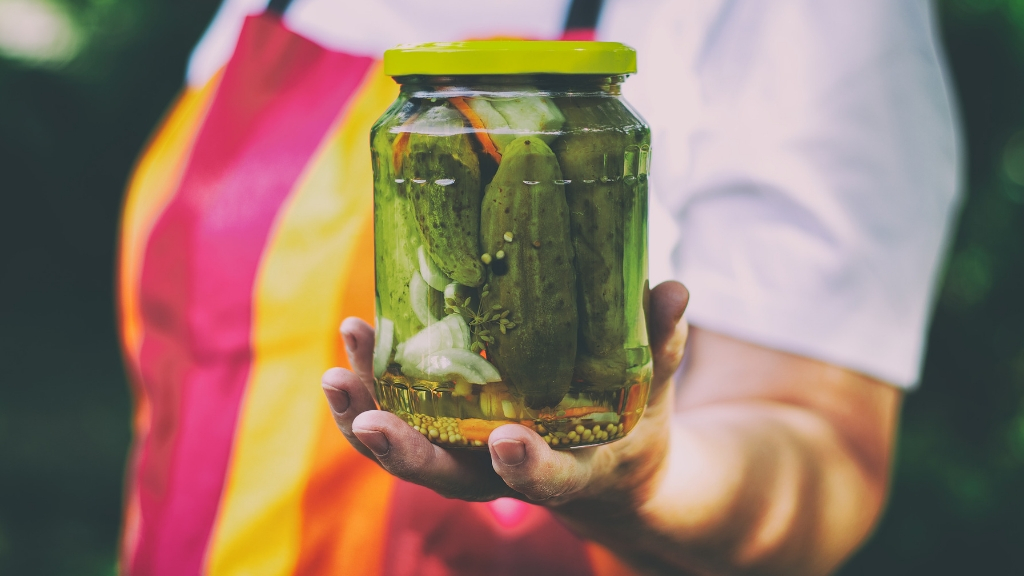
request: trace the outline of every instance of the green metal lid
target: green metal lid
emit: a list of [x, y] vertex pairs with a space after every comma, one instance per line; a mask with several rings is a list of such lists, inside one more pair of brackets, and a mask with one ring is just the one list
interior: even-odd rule
[[398, 46], [384, 53], [384, 73], [391, 76], [422, 75], [495, 75], [518, 74], [604, 74], [608, 75], [631, 74], [636, 72], [636, 53], [632, 48], [617, 42], [492, 40], [488, 41], [445, 42]]

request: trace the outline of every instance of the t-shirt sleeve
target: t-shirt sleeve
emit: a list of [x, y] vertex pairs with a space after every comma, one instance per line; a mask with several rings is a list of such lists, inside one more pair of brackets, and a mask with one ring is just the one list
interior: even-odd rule
[[[629, 12], [623, 2], [612, 2], [599, 33], [606, 39], [632, 41], [638, 49], [640, 74], [626, 83], [626, 95], [653, 126], [652, 188], [660, 205], [652, 220], [652, 251], [671, 243], [672, 274], [691, 290], [690, 323], [777, 349], [828, 361], [906, 388], [917, 383], [937, 277], [957, 210], [960, 164], [955, 114], [929, 4], [923, 1], [859, 0], [737, 0], [699, 3], [650, 2], [645, 13]], [[662, 274], [654, 258], [652, 278]]]

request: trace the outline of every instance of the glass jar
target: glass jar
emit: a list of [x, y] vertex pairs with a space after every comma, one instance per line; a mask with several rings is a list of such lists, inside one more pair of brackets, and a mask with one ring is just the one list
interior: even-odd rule
[[385, 71], [402, 85], [398, 99], [374, 125], [371, 136], [374, 177], [376, 276], [376, 343], [373, 366], [380, 407], [397, 414], [432, 441], [446, 447], [484, 447], [492, 429], [510, 422], [530, 426], [556, 449], [592, 445], [620, 439], [634, 427], [646, 406], [652, 371], [645, 312], [648, 295], [647, 220], [650, 129], [620, 96], [621, 81], [635, 70], [635, 52], [617, 42], [451, 42], [399, 48], [385, 53]]

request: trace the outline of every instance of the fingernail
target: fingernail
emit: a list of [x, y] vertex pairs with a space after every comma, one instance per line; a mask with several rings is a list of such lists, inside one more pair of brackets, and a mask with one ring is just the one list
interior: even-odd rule
[[390, 445], [386, 436], [382, 433], [378, 431], [357, 431], [353, 431], [361, 442], [377, 456], [385, 456], [389, 451]]
[[332, 388], [324, 387], [325, 393], [332, 410], [336, 413], [341, 414], [347, 411], [350, 405], [350, 397], [346, 391]]
[[520, 465], [526, 458], [525, 446], [522, 442], [515, 440], [499, 440], [493, 444], [494, 451], [500, 461], [504, 464], [510, 466]]

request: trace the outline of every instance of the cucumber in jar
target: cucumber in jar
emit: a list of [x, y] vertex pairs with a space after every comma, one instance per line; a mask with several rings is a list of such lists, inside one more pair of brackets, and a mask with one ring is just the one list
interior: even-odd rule
[[637, 322], [637, 315], [629, 304], [630, 298], [637, 298], [645, 263], [645, 246], [634, 246], [641, 240], [632, 221], [639, 216], [646, 217], [646, 202], [638, 206], [639, 195], [647, 190], [637, 190], [636, 181], [627, 179], [629, 150], [646, 135], [646, 128], [616, 99], [575, 97], [559, 99], [559, 105], [565, 118], [564, 133], [553, 146], [566, 181], [566, 198], [569, 205], [577, 282], [580, 348], [576, 362], [575, 379], [598, 388], [621, 386], [626, 380], [630, 362], [626, 348], [646, 345], [646, 334], [638, 338], [629, 327]]
[[422, 244], [433, 263], [449, 278], [462, 285], [476, 287], [483, 283], [484, 272], [477, 246], [481, 197], [480, 168], [479, 161], [470, 139], [463, 126], [464, 118], [457, 112], [444, 104], [427, 110], [414, 125], [415, 132], [409, 137], [407, 158], [403, 163], [403, 169], [410, 184], [410, 195], [422, 239]]
[[416, 270], [417, 249], [420, 244], [418, 228], [411, 204], [408, 200], [408, 183], [400, 177], [395, 167], [393, 149], [398, 138], [408, 138], [396, 129], [403, 117], [396, 115], [389, 117], [390, 122], [375, 125], [371, 133], [371, 154], [374, 165], [374, 199], [375, 221], [374, 231], [377, 305], [379, 315], [393, 323], [393, 336], [395, 341], [403, 341], [419, 331], [424, 327], [414, 309], [410, 292], [410, 280]]
[[555, 155], [542, 139], [526, 135], [507, 144], [496, 175], [486, 189], [481, 213], [480, 244], [490, 268], [488, 288], [481, 296], [481, 308], [496, 317], [506, 313], [515, 327], [490, 331], [486, 347], [488, 359], [497, 367], [512, 392], [529, 408], [538, 409], [558, 405], [570, 387], [576, 353], [578, 324], [569, 218], [561, 172]]

